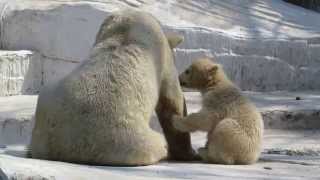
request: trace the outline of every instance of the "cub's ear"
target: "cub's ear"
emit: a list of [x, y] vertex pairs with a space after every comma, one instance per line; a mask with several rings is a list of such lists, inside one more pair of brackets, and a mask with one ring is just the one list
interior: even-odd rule
[[216, 64], [207, 68], [207, 74], [209, 78], [212, 78], [216, 73], [220, 67], [220, 66]]
[[173, 33], [169, 33], [171, 34], [166, 34], [166, 36], [168, 40], [168, 42], [169, 44], [172, 49], [176, 47], [182, 42], [183, 42], [184, 39], [183, 36]]

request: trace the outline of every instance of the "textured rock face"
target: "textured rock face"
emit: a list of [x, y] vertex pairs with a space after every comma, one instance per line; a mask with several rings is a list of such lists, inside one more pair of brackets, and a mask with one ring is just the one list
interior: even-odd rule
[[282, 110], [276, 111], [277, 110], [271, 111], [267, 111], [263, 112], [263, 117], [265, 124], [266, 128], [273, 128], [273, 127], [289, 129], [298, 129], [296, 128], [305, 129], [309, 129], [313, 128], [316, 129], [320, 128], [320, 121], [319, 123], [320, 115], [320, 110], [316, 109], [311, 110], [307, 109], [308, 110], [289, 111], [291, 110], [285, 111], [280, 111]]
[[59, 80], [72, 71], [78, 64], [78, 62], [66, 61], [60, 59], [54, 58], [49, 58], [36, 52], [28, 51], [0, 51], [0, 96], [16, 95], [23, 94], [38, 94], [41, 89], [41, 87], [47, 84], [55, 82]]
[[305, 8], [314, 10], [320, 12], [320, 2], [316, 0], [299, 0], [301, 1], [293, 0], [284, 0], [287, 2], [300, 6]]
[[0, 100], [0, 146], [2, 145], [23, 144], [28, 143], [30, 139], [33, 126], [33, 119], [37, 102], [37, 96], [11, 96], [7, 97], [1, 97]]
[[[203, 55], [215, 56], [224, 66], [227, 72], [236, 83], [244, 90], [266, 91], [277, 90], [311, 90], [320, 89], [320, 83], [317, 78], [320, 74], [320, 29], [319, 14], [276, 0], [264, 1], [260, 0], [244, 1], [238, 0], [214, 1], [197, 0], [181, 1], [177, 0], [157, 1], [116, 0], [111, 2], [104, 0], [91, 1], [53, 0], [48, 1], [30, 0], [21, 0], [13, 1], [5, 0], [0, 3], [1, 15], [1, 36], [0, 40], [2, 48], [15, 50], [22, 49], [36, 50], [45, 58], [53, 60], [58, 64], [45, 66], [45, 72], [50, 71], [61, 77], [72, 70], [75, 64], [86, 59], [100, 25], [104, 18], [111, 12], [120, 8], [132, 7], [150, 12], [161, 21], [167, 31], [175, 31], [185, 35], [185, 42], [178, 48], [176, 56], [176, 64], [180, 72], [191, 63], [193, 58]], [[57, 80], [49, 74], [45, 76], [53, 81]]]
[[[243, 94], [249, 98], [257, 107], [261, 113], [263, 117], [264, 125], [265, 129], [320, 129], [320, 102], [320, 94], [315, 92], [292, 92], [280, 91], [278, 92], [243, 92]], [[186, 96], [189, 113], [197, 112], [201, 107], [201, 98], [199, 92], [186, 92], [185, 95]], [[297, 97], [301, 100], [296, 100]]]
[[0, 51], [0, 96], [20, 94], [20, 93], [27, 94], [34, 94], [38, 93], [39, 88], [41, 84], [41, 67], [39, 67], [40, 63], [40, 55], [36, 53], [33, 53], [29, 51]]
[[204, 31], [200, 29], [195, 28], [191, 29], [180, 29], [177, 31], [185, 35], [185, 42], [176, 51], [177, 62], [176, 60], [177, 67], [180, 72], [184, 70], [196, 57], [207, 56], [215, 57], [216, 60], [223, 65], [227, 73], [234, 82], [244, 90], [261, 91], [288, 90], [315, 90], [320, 88], [320, 83], [317, 79], [320, 74], [320, 55], [319, 57], [320, 48], [319, 44], [313, 44], [307, 40], [289, 40], [291, 39], [281, 40], [251, 39], [241, 39], [211, 32]]
[[[23, 124], [22, 117], [29, 118], [33, 115], [36, 104], [37, 96], [12, 96], [12, 97], [0, 97], [0, 117], [8, 117], [15, 120], [20, 126], [5, 125], [0, 118], [0, 179], [9, 179], [26, 180], [35, 179], [39, 180], [50, 179], [86, 180], [115, 179], [150, 179], [150, 177], [157, 179], [162, 179], [170, 177], [177, 179], [211, 179], [216, 176], [219, 179], [234, 179], [240, 176], [252, 179], [277, 179], [282, 176], [285, 179], [317, 179], [319, 176], [320, 158], [319, 160], [320, 147], [319, 142], [320, 134], [319, 130], [302, 130], [298, 131], [294, 130], [289, 131], [279, 130], [266, 130], [264, 138], [264, 147], [261, 159], [256, 164], [249, 166], [224, 166], [201, 163], [185, 163], [163, 162], [153, 166], [131, 167], [86, 166], [60, 162], [21, 158], [25, 156], [26, 150], [25, 145], [28, 144], [32, 127], [30, 118], [27, 126]], [[272, 109], [280, 109], [287, 108], [292, 110], [300, 108], [320, 108], [319, 94], [293, 94], [274, 96], [269, 94], [259, 93], [252, 95], [248, 94], [257, 104], [261, 110]], [[192, 92], [186, 93], [189, 111], [197, 111], [200, 106], [199, 94]], [[196, 148], [203, 147], [206, 141], [206, 133], [194, 133], [192, 137], [193, 147]], [[294, 103], [294, 96], [300, 96], [302, 100], [298, 103]], [[291, 106], [287, 107], [287, 103], [296, 104], [296, 107]], [[301, 116], [301, 120], [305, 119]], [[300, 172], [308, 172], [307, 174]], [[23, 131], [19, 130], [21, 127]]]
[[86, 58], [95, 38], [97, 32], [101, 23], [108, 14], [104, 11], [99, 9], [100, 6], [87, 3], [58, 3], [54, 1], [31, 1], [27, 0], [27, 1], [6, 2], [2, 11], [1, 30], [2, 28], [1, 39], [2, 48], [7, 49], [23, 49], [36, 50], [48, 58], [70, 61], [81, 61]]
[[[256, 105], [262, 114], [264, 123], [266, 129], [288, 129], [292, 130], [303, 129], [320, 129], [320, 94], [315, 92], [311, 93], [305, 92], [296, 93], [290, 92], [280, 92], [264, 93], [244, 92], [244, 95], [248, 96]], [[0, 148], [2, 144], [8, 145], [21, 143], [26, 144], [29, 142], [33, 125], [33, 117], [34, 115], [38, 97], [36, 94], [31, 96], [20, 96], [0, 97]], [[201, 98], [199, 93], [195, 92], [186, 92], [185, 95], [187, 102], [188, 112], [190, 113], [197, 112], [201, 107]], [[162, 130], [155, 114], [154, 114], [150, 123], [152, 129], [162, 133]], [[295, 100], [297, 96], [302, 100]]]

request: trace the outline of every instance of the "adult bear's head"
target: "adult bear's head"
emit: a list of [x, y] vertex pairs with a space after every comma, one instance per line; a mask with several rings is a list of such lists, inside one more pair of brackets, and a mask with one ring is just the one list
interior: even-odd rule
[[137, 11], [130, 9], [126, 9], [121, 11], [116, 12], [107, 17], [102, 24], [96, 38], [95, 46], [99, 46], [100, 43], [102, 47], [106, 47], [106, 45], [112, 49], [120, 46], [133, 45], [137, 45], [147, 50], [151, 50], [156, 57], [161, 59], [171, 57], [173, 58], [172, 53], [172, 49], [179, 45], [183, 41], [183, 37], [179, 35], [173, 33], [166, 35], [163, 31], [159, 22], [154, 16], [149, 13], [141, 11]]

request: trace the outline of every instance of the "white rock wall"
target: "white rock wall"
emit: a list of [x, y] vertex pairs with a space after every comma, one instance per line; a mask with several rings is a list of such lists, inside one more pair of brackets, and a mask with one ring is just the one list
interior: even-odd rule
[[36, 108], [37, 100], [38, 97], [35, 95], [27, 96], [16, 96], [0, 97], [0, 145], [7, 145], [24, 144], [29, 142], [31, 134], [33, 128], [34, 116]]
[[0, 96], [20, 94], [20, 93], [35, 94], [39, 89], [41, 81], [41, 65], [39, 65], [40, 61], [40, 57], [38, 53], [33, 53], [30, 51], [0, 51]]
[[80, 62], [67, 61], [59, 59], [47, 57], [36, 52], [28, 51], [0, 51], [0, 96], [7, 96], [23, 94], [38, 94], [42, 87], [45, 85], [56, 82], [64, 77], [74, 69]]
[[214, 57], [219, 63], [223, 64], [226, 71], [232, 80], [244, 90], [263, 91], [286, 90], [315, 90], [320, 89], [320, 82], [318, 78], [320, 74], [320, 44], [311, 44], [307, 39], [303, 40], [278, 40], [248, 39], [238, 38], [195, 28], [193, 29], [183, 29], [179, 28], [174, 30], [184, 35], [185, 41], [176, 51], [176, 64], [179, 72], [183, 71], [195, 58], [205, 56]]
[[[1, 48], [13, 50], [27, 49], [38, 52], [42, 56], [41, 61], [42, 80], [41, 84], [46, 84], [57, 81], [67, 74], [80, 63], [87, 58], [99, 27], [104, 18], [111, 12], [120, 8], [130, 6], [151, 12], [162, 21], [165, 30], [178, 32], [184, 35], [185, 41], [176, 51], [176, 64], [179, 72], [183, 71], [195, 58], [203, 55], [216, 57], [218, 61], [222, 63], [230, 77], [244, 90], [264, 91], [283, 90], [320, 90], [320, 84], [318, 80], [320, 73], [320, 38], [315, 36], [320, 29], [316, 22], [312, 27], [309, 23], [303, 24], [301, 17], [286, 12], [291, 8], [282, 3], [280, 7], [274, 9], [280, 11], [283, 7], [285, 11], [283, 23], [278, 26], [287, 26], [291, 28], [286, 35], [282, 29], [279, 35], [267, 33], [251, 34], [247, 36], [231, 32], [224, 32], [223, 25], [212, 28], [212, 24], [205, 26], [194, 25], [190, 22], [180, 21], [179, 16], [174, 14], [176, 4], [163, 4], [162, 2], [146, 5], [148, 3], [142, 2], [135, 6], [125, 1], [120, 1], [107, 2], [102, 0], [95, 2], [83, 1], [79, 2], [71, 1], [66, 2], [60, 1], [22, 1], [6, 1], [0, 2], [1, 14], [0, 25], [1, 29], [0, 40]], [[314, 19], [320, 15], [306, 13], [304, 16]], [[275, 24], [268, 24], [260, 24], [262, 29]], [[293, 29], [297, 29], [298, 37], [294, 37]], [[230, 7], [236, 2], [228, 1]], [[30, 68], [39, 69], [37, 64]], [[213, 20], [208, 17], [208, 23]], [[293, 24], [288, 24], [289, 19]], [[152, 7], [158, 9], [152, 11]], [[222, 16], [224, 11], [219, 12]], [[170, 14], [171, 20], [167, 19]], [[256, 30], [252, 28], [249, 32]], [[226, 23], [231, 23], [226, 19]]]
[[100, 6], [87, 3], [74, 3], [68, 4], [53, 3], [43, 3], [39, 2], [32, 3], [27, 1], [11, 2], [9, 1], [6, 8], [2, 12], [3, 15], [1, 21], [1, 44], [3, 49], [24, 49], [35, 50], [48, 57], [68, 60], [69, 61], [81, 61], [86, 58], [93, 43], [99, 27], [102, 22], [107, 15], [105, 11], [99, 9]]

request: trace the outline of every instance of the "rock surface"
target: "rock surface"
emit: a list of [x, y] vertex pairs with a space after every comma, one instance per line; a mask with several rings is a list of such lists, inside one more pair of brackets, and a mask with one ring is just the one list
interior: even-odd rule
[[[2, 179], [33, 180], [76, 180], [80, 179], [87, 180], [114, 179], [201, 179], [205, 180], [215, 178], [224, 180], [235, 179], [283, 179], [287, 180], [308, 179], [318, 179], [320, 171], [320, 158], [319, 154], [308, 155], [303, 153], [291, 155], [277, 153], [292, 150], [303, 152], [317, 151], [320, 152], [320, 148], [318, 142], [320, 135], [320, 131], [280, 131], [268, 130], [265, 134], [265, 140], [264, 151], [258, 163], [251, 165], [230, 165], [232, 166], [207, 164], [200, 162], [181, 163], [175, 162], [162, 162], [151, 166], [135, 167], [124, 167], [94, 166], [80, 165], [67, 163], [32, 159], [28, 159], [16, 156], [17, 154], [12, 155], [14, 151], [19, 153], [19, 149], [12, 147], [7, 147], [0, 155], [0, 176]], [[205, 134], [195, 133], [192, 137], [195, 148], [204, 145], [205, 138]], [[270, 147], [277, 147], [277, 151], [268, 148]], [[305, 148], [301, 150], [302, 145]]]
[[[320, 129], [320, 92], [272, 92], [266, 93], [248, 92], [244, 92], [244, 95], [248, 96], [257, 106], [261, 112], [264, 120], [265, 128], [270, 129], [290, 129], [295, 130], [300, 129]], [[34, 95], [35, 96], [22, 96], [0, 97], [0, 147], [3, 145], [26, 144], [29, 142], [33, 125], [33, 118], [35, 111], [38, 96]], [[199, 93], [193, 92], [185, 92], [185, 96], [187, 101], [188, 113], [197, 112], [201, 107], [201, 98]], [[160, 125], [154, 115], [151, 125], [155, 130], [161, 131]], [[298, 96], [301, 100], [295, 100]]]
[[[272, 129], [320, 129], [320, 92], [289, 92], [285, 91], [273, 92], [253, 92], [248, 91], [242, 93], [251, 99], [255, 104], [258, 108], [262, 114], [264, 122], [265, 128]], [[185, 92], [189, 113], [198, 111], [201, 107], [201, 100], [200, 93], [192, 92]]]
[[69, 73], [79, 64], [78, 62], [66, 61], [63, 60], [45, 56], [37, 52], [24, 50], [16, 51], [8, 51], [0, 50], [0, 96], [8, 96], [25, 94], [26, 95], [38, 94], [43, 86], [57, 81], [64, 77]]
[[7, 97], [0, 97], [0, 147], [12, 144], [27, 144], [30, 140], [31, 133], [33, 126], [33, 119], [35, 112], [37, 100], [37, 96], [11, 96]]
[[[0, 49], [6, 49], [0, 52], [0, 95], [9, 97], [0, 97], [0, 179], [35, 180], [55, 180], [66, 179], [70, 180], [121, 179], [280, 179], [319, 179], [320, 169], [320, 148], [319, 144], [320, 134], [319, 130], [320, 126], [320, 49], [320, 14], [277, 0], [209, 0], [113, 0], [0, 0]], [[37, 99], [36, 95], [22, 96], [7, 96], [20, 94], [37, 94], [42, 86], [58, 81], [87, 59], [90, 50], [101, 22], [114, 10], [130, 7], [150, 12], [160, 20], [165, 30], [178, 32], [184, 35], [186, 41], [176, 50], [176, 64], [179, 72], [183, 71], [195, 58], [204, 55], [216, 57], [217, 61], [222, 64], [233, 81], [244, 90], [264, 91], [287, 90], [282, 92], [244, 92], [258, 107], [262, 113], [266, 128], [263, 153], [258, 163], [250, 166], [229, 166], [204, 164], [200, 162], [186, 163], [169, 162], [165, 161], [155, 165], [142, 167], [116, 167], [79, 165], [60, 162], [44, 161], [24, 158], [30, 138]], [[200, 94], [193, 92], [185, 92], [189, 114], [200, 109]], [[193, 133], [192, 140], [194, 148], [202, 147], [206, 140], [204, 133]], [[162, 131], [154, 116], [151, 124], [156, 130]], [[296, 90], [302, 92], [285, 92], [291, 90]]]
[[[185, 41], [177, 50], [177, 66], [180, 72], [189, 65], [193, 57], [205, 55], [214, 56], [223, 64], [227, 72], [236, 83], [244, 90], [262, 91], [285, 90], [315, 90], [320, 89], [320, 83], [317, 78], [320, 74], [320, 20], [320, 14], [277, 0], [264, 1], [260, 0], [228, 0], [224, 1], [214, 0], [209, 1], [203, 0], [167, 0], [163, 1], [149, 0], [117, 0], [113, 1], [101, 0], [28, 0], [1, 0], [0, 5], [1, 16], [0, 21], [1, 32], [0, 41], [2, 49], [18, 50], [27, 49], [39, 52], [43, 57], [52, 59], [59, 63], [53, 66], [49, 65], [45, 67], [63, 76], [68, 73], [80, 62], [86, 60], [102, 20], [113, 11], [123, 8], [131, 7], [150, 12], [160, 20], [166, 30], [178, 32], [185, 36]], [[53, 76], [51, 82], [58, 80]]]
[[30, 51], [0, 51], [0, 96], [12, 95], [21, 94], [37, 94], [40, 88], [41, 84], [41, 71], [40, 56], [38, 53], [34, 53]]

